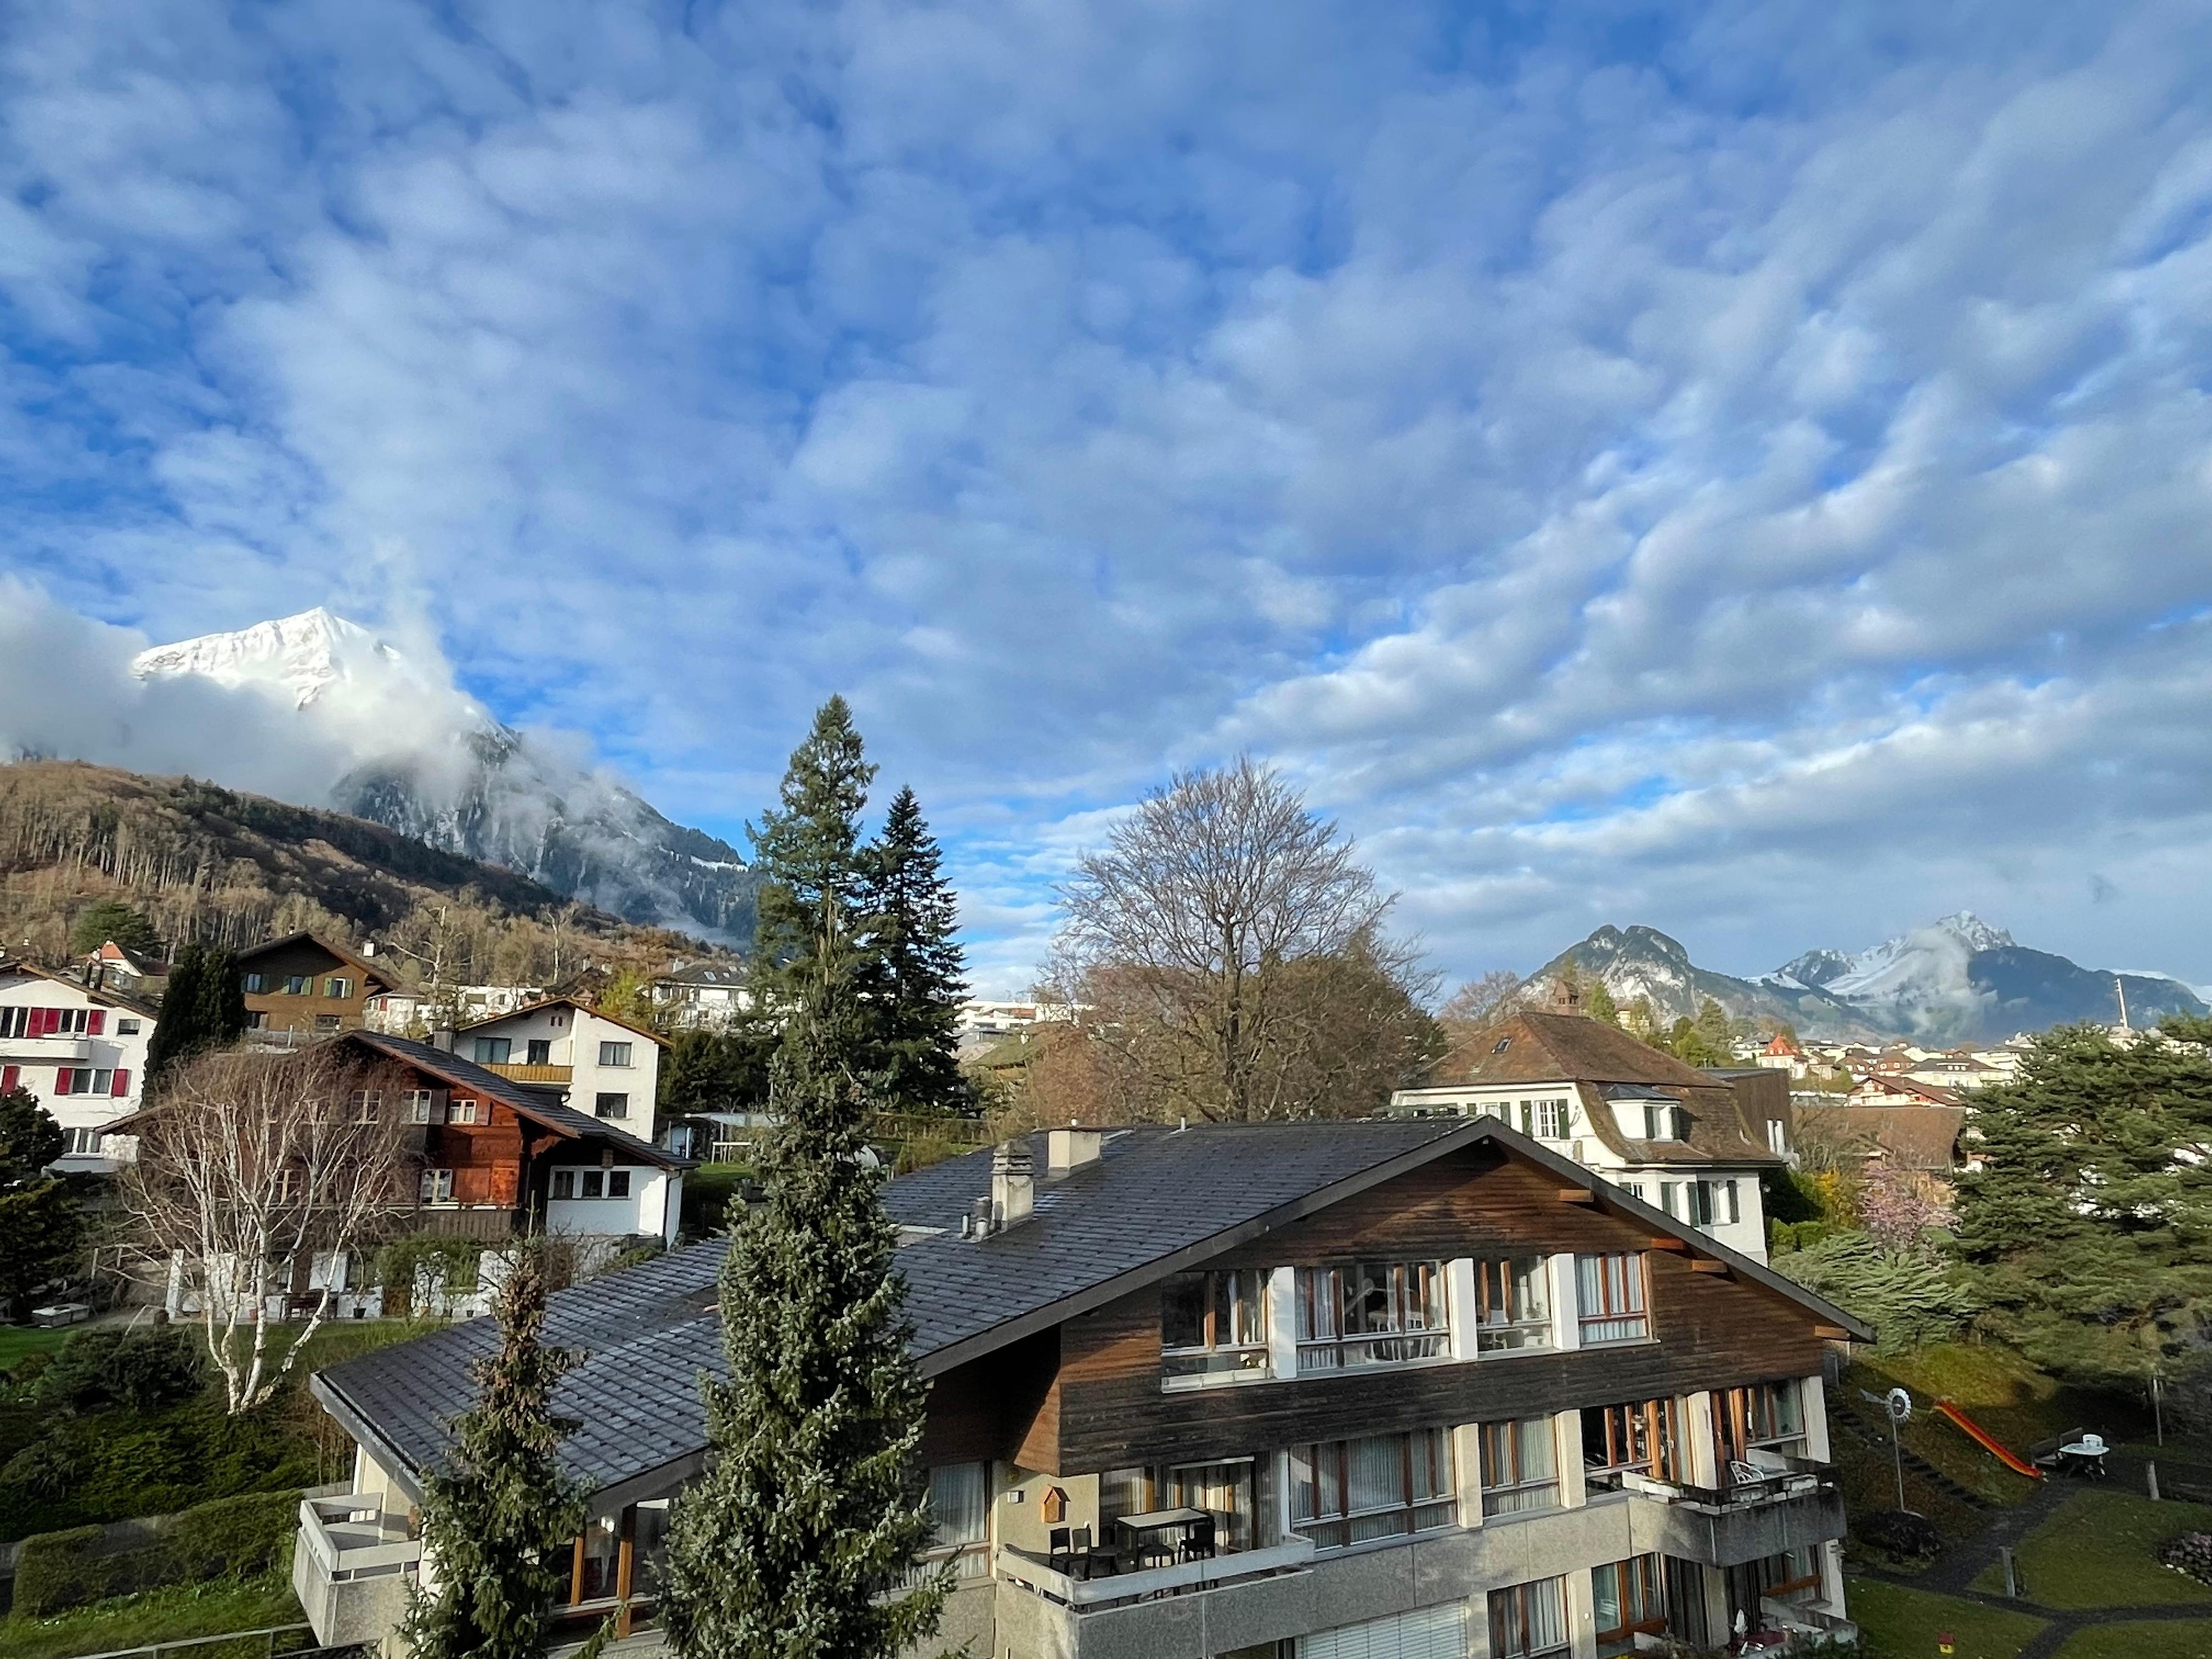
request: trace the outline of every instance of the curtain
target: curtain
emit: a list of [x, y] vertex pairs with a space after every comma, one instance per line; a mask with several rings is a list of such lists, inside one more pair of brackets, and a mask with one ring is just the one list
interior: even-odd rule
[[928, 1502], [935, 1528], [932, 1540], [933, 1547], [951, 1548], [982, 1543], [985, 1540], [988, 1503], [988, 1466], [981, 1462], [936, 1467], [929, 1471]]

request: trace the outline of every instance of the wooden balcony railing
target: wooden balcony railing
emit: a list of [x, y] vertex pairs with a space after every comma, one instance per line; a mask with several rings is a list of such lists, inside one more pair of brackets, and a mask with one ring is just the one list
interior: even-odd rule
[[487, 1062], [484, 1068], [514, 1081], [528, 1084], [550, 1084], [568, 1085], [572, 1081], [573, 1067], [569, 1065]]

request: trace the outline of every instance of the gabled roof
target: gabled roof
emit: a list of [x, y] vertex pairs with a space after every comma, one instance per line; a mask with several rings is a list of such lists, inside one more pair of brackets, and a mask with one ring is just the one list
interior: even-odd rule
[[344, 948], [334, 945], [313, 933], [304, 930], [248, 947], [235, 953], [235, 959], [242, 964], [264, 954], [307, 941], [343, 963], [354, 969], [366, 981], [373, 980], [387, 988], [397, 988], [398, 982], [393, 975]]
[[169, 970], [169, 964], [164, 961], [141, 953], [112, 939], [107, 939], [96, 950], [88, 954], [90, 961], [104, 963], [120, 963], [142, 977], [165, 977]]
[[1864, 1139], [1899, 1168], [1927, 1171], [1948, 1170], [1954, 1165], [1959, 1139], [1970, 1115], [1964, 1107], [1939, 1105], [1863, 1106], [1835, 1105], [1808, 1109], [1808, 1119], [1832, 1126], [1849, 1139]]
[[750, 983], [749, 964], [742, 961], [728, 962], [709, 959], [700, 959], [677, 963], [652, 981], [658, 985], [691, 985], [726, 988], [743, 988]]
[[466, 1032], [520, 1018], [550, 1007], [566, 1006], [621, 1027], [666, 1048], [670, 1041], [658, 1033], [609, 1013], [580, 998], [566, 994], [545, 997], [499, 1014], [490, 1015], [460, 1025], [456, 1030]]
[[477, 1064], [420, 1041], [376, 1032], [355, 1030], [333, 1041], [364, 1048], [438, 1078], [452, 1088], [500, 1101], [525, 1119], [570, 1138], [603, 1139], [629, 1160], [678, 1170], [696, 1167], [695, 1161], [680, 1158], [605, 1121], [588, 1115]]
[[[883, 1190], [885, 1212], [906, 1232], [896, 1261], [907, 1284], [913, 1352], [924, 1376], [935, 1376], [1057, 1325], [1444, 1155], [1486, 1141], [1591, 1194], [1597, 1204], [1683, 1246], [1860, 1340], [1874, 1335], [1863, 1322], [1492, 1120], [1432, 1119], [1146, 1128], [1108, 1133], [1100, 1159], [1058, 1176], [1041, 1176], [1032, 1218], [980, 1241], [958, 1237], [958, 1217], [988, 1190], [991, 1152], [977, 1152], [894, 1180]], [[567, 1470], [602, 1493], [625, 1486], [640, 1497], [699, 1466], [707, 1441], [697, 1374], [727, 1371], [714, 1291], [727, 1243], [716, 1239], [551, 1297], [544, 1340], [586, 1354], [558, 1385], [556, 1408], [584, 1424], [561, 1451]], [[476, 1320], [337, 1365], [314, 1376], [313, 1392], [337, 1419], [406, 1480], [443, 1453], [445, 1424], [471, 1403], [469, 1362], [497, 1346], [491, 1321]], [[1046, 1136], [1027, 1139], [1039, 1171], [1045, 1170]]]
[[1644, 1084], [1685, 1087], [1711, 1087], [1713, 1080], [1671, 1054], [1654, 1048], [1613, 1024], [1581, 1014], [1524, 1011], [1507, 1017], [1486, 1031], [1465, 1080], [1471, 1084], [1567, 1081], [1601, 1084]]
[[1931, 1105], [1950, 1106], [1958, 1104], [1960, 1097], [1955, 1091], [1936, 1085], [1923, 1084], [1906, 1075], [1891, 1073], [1874, 1073], [1868, 1075], [1858, 1086], [1877, 1085], [1885, 1092], [1917, 1097]]
[[0, 979], [10, 974], [44, 981], [60, 986], [98, 1005], [112, 1007], [145, 1018], [159, 1020], [159, 1010], [155, 1005], [107, 987], [92, 987], [74, 977], [19, 962], [0, 965]]

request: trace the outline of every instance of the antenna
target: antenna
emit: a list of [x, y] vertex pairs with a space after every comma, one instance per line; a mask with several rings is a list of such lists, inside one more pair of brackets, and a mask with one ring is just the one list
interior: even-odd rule
[[2129, 1018], [2123, 981], [2117, 973], [2114, 976], [2115, 988], [2118, 1001], [2120, 1029], [2124, 1031], [2130, 1030]]

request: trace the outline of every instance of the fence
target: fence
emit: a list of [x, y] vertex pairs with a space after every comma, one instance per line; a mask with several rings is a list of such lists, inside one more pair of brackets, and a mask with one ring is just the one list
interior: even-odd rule
[[368, 1659], [371, 1650], [364, 1646], [318, 1647], [311, 1626], [304, 1623], [203, 1637], [178, 1638], [150, 1644], [85, 1656], [83, 1659]]

